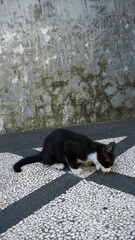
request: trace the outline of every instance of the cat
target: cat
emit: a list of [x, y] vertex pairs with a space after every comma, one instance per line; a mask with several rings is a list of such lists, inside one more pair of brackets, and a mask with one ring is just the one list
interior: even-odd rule
[[99, 172], [100, 168], [104, 172], [110, 172], [112, 166], [114, 162], [114, 150], [116, 143], [111, 141], [108, 145], [96, 142], [92, 140], [86, 136], [69, 130], [63, 129], [58, 129], [53, 131], [50, 135], [45, 138], [43, 148], [41, 152], [34, 156], [27, 157], [22, 159], [16, 163], [13, 167], [15, 172], [22, 172], [21, 167], [25, 165], [37, 162], [41, 162], [50, 166], [57, 169], [63, 169], [67, 164], [73, 173], [79, 175], [84, 171], [80, 168], [80, 164], [91, 165], [93, 162]]

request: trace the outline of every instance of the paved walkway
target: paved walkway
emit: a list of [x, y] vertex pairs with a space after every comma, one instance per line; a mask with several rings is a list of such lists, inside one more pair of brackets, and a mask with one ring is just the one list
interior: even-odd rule
[[54, 129], [47, 129], [17, 133], [13, 133], [0, 135], [0, 171], [2, 182], [0, 186], [0, 192], [2, 192], [2, 200], [0, 203], [0, 239], [5, 240], [31, 240], [43, 239], [64, 240], [71, 239], [78, 240], [117, 239], [126, 240], [135, 239], [135, 160], [135, 119], [127, 120], [68, 127], [68, 128], [84, 134], [95, 140], [98, 140], [106, 143], [113, 140], [117, 143], [115, 151], [116, 159], [115, 164], [111, 173], [107, 174], [95, 171], [95, 167], [84, 168], [84, 173], [80, 176], [76, 176], [71, 173], [69, 169], [59, 171], [43, 165], [39, 163], [24, 166], [22, 173], [15, 173], [12, 165], [22, 157], [37, 153], [42, 147], [43, 139]]

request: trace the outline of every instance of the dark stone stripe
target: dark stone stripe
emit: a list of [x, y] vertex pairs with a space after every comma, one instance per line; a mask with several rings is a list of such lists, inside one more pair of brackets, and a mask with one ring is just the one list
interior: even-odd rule
[[[11, 205], [10, 205], [5, 209], [1, 211], [0, 212], [0, 220], [1, 218], [0, 227], [0, 234], [4, 232], [9, 228], [10, 228], [15, 225], [20, 221], [32, 214], [43, 206], [47, 204], [54, 199], [62, 194], [63, 194], [69, 189], [78, 183], [82, 180], [81, 178], [68, 173], [65, 173], [65, 174], [58, 178], [43, 186], [39, 189], [19, 200]], [[87, 181], [92, 181], [98, 184], [107, 186], [111, 188], [116, 189], [129, 194], [134, 195], [135, 195], [135, 178], [134, 178], [116, 173], [110, 172], [112, 173], [106, 174], [99, 172], [95, 171], [93, 174], [86, 178]]]
[[104, 185], [111, 188], [116, 189], [118, 190], [135, 196], [135, 178], [131, 177], [116, 173], [113, 172], [105, 174], [105, 173], [95, 171], [92, 175], [91, 175], [86, 178], [86, 180], [95, 182], [96, 183], [102, 185]]
[[17, 201], [0, 212], [0, 217], [1, 221], [0, 226], [0, 233], [4, 232], [9, 228], [10, 228], [14, 225], [28, 216], [32, 214], [46, 204], [47, 204], [54, 199], [64, 193], [70, 188], [77, 184], [81, 179], [82, 178], [80, 178], [68, 173], [67, 173], [43, 186], [39, 189]]
[[135, 142], [135, 137], [133, 136], [129, 136], [131, 137], [128, 137], [124, 139], [118, 143], [116, 145], [115, 152], [116, 154], [115, 155], [116, 157], [120, 155], [129, 149], [134, 146]]

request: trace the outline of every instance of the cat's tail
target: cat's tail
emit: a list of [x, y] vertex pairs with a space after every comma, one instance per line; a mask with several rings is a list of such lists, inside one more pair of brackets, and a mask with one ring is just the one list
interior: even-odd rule
[[33, 163], [37, 162], [41, 162], [42, 158], [42, 152], [38, 153], [37, 155], [28, 157], [22, 159], [16, 163], [14, 164], [13, 168], [15, 172], [21, 172], [22, 171], [21, 168], [22, 166]]

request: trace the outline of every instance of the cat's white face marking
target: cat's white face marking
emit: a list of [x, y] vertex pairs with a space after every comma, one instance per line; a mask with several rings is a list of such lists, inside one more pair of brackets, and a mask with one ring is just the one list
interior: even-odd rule
[[73, 174], [77, 175], [81, 175], [83, 172], [84, 171], [80, 168], [76, 169], [74, 169], [70, 167], [71, 170]]
[[56, 163], [50, 166], [53, 168], [55, 168], [60, 170], [64, 168], [66, 166], [62, 163]]
[[104, 172], [110, 172], [111, 168], [112, 167], [108, 168], [104, 168], [100, 163], [97, 158], [97, 153], [95, 152], [96, 153], [89, 154], [87, 160], [88, 162], [88, 159], [92, 161], [96, 166], [96, 170], [99, 171], [100, 169]]

